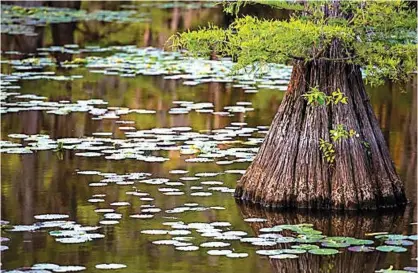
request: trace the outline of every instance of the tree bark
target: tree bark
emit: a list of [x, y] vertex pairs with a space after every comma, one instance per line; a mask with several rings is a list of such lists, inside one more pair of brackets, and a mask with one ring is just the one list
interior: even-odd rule
[[[331, 59], [340, 59], [342, 50], [336, 44], [331, 46], [325, 58], [308, 62], [296, 61], [286, 95], [278, 110], [267, 135], [257, 155], [238, 184], [235, 193], [235, 198], [273, 208], [294, 207], [305, 208], [350, 210], [359, 209], [374, 209], [400, 206], [406, 203], [404, 187], [395, 169], [382, 133], [367, 96], [359, 67]], [[342, 103], [319, 106], [308, 104], [302, 95], [310, 91], [312, 86], [329, 95], [339, 89], [348, 99], [347, 105]], [[330, 139], [330, 131], [340, 124], [348, 130], [353, 129], [358, 133], [354, 136], [333, 142]], [[335, 149], [335, 161], [332, 165], [326, 161], [320, 149], [319, 144], [321, 138], [333, 144]], [[369, 148], [365, 147], [364, 142], [368, 142]]]

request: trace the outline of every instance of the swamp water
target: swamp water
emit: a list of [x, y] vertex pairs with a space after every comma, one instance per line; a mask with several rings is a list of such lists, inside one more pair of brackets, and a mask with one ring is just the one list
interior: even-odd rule
[[[142, 15], [122, 24], [119, 13], [102, 12], [111, 19], [90, 15], [92, 22], [79, 22], [78, 12], [70, 22], [63, 23], [51, 15], [53, 25], [43, 26], [42, 35], [38, 28], [22, 28], [23, 23], [17, 20], [10, 33], [2, 33], [8, 43], [2, 46], [1, 146], [2, 216], [2, 269], [13, 272], [100, 272], [106, 270], [125, 272], [370, 272], [383, 269], [413, 271], [416, 264], [416, 153], [416, 95], [414, 84], [403, 87], [388, 84], [375, 89], [369, 88], [369, 94], [389, 146], [392, 157], [406, 186], [408, 198], [414, 202], [404, 210], [377, 213], [349, 214], [302, 212], [271, 212], [236, 203], [232, 194], [237, 181], [253, 158], [283, 97], [292, 67], [273, 65], [264, 76], [241, 72], [233, 76], [227, 75], [232, 65], [230, 60], [211, 61], [191, 59], [178, 53], [168, 53], [148, 46], [162, 47], [170, 33], [210, 21], [222, 23], [221, 9], [211, 7], [148, 5]], [[77, 25], [69, 40], [51, 39], [52, 28], [68, 27], [68, 23]], [[117, 29], [102, 38], [94, 34], [94, 29]], [[130, 40], [129, 29], [141, 34]], [[34, 38], [38, 39], [35, 49], [31, 46]], [[138, 6], [124, 5], [128, 10]], [[12, 33], [17, 28], [25, 33]], [[91, 29], [83, 34], [79, 29]]]

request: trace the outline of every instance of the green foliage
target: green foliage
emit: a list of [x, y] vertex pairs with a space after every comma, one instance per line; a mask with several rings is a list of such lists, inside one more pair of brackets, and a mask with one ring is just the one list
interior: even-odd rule
[[262, 4], [270, 6], [279, 9], [296, 10], [300, 11], [304, 9], [303, 5], [297, 2], [278, 0], [256, 0], [248, 1], [250, 0], [234, 1], [228, 1], [224, 0], [223, 2], [224, 6], [224, 11], [227, 13], [232, 14], [237, 16], [239, 11], [241, 7], [243, 7], [248, 4]]
[[[266, 1], [255, 1], [279, 8], [292, 9], [291, 19], [284, 21], [259, 19], [248, 16], [236, 19], [226, 30], [212, 25], [197, 31], [180, 33], [173, 37], [174, 47], [188, 50], [194, 53], [207, 55], [212, 53], [216, 53], [221, 56], [229, 56], [237, 59], [237, 69], [250, 65], [257, 66], [262, 65], [267, 62], [286, 63], [295, 59], [309, 61], [321, 59], [325, 60], [348, 63], [361, 66], [366, 74], [366, 81], [371, 84], [380, 84], [386, 78], [393, 80], [407, 80], [417, 68], [416, 19], [415, 11], [409, 8], [407, 2], [398, 0], [390, 1], [339, 1], [337, 9], [332, 1], [307, 1], [304, 5], [299, 2], [289, 1]], [[229, 13], [238, 14], [239, 8], [251, 1], [239, 1], [226, 4], [225, 8]], [[339, 56], [330, 57], [327, 51], [336, 40], [341, 45], [342, 49], [338, 51]], [[333, 11], [338, 10], [337, 14], [325, 14], [324, 10]]]
[[314, 104], [315, 105], [324, 105], [324, 104], [328, 105], [332, 103], [334, 105], [339, 103], [346, 104], [348, 99], [339, 89], [336, 91], [332, 92], [330, 96], [327, 95], [323, 92], [318, 89], [318, 87], [311, 87], [311, 90], [306, 94], [305, 94], [301, 96], [308, 100], [308, 105]]
[[354, 136], [355, 134], [356, 136], [356, 131], [352, 129], [351, 128], [348, 132], [344, 127], [344, 126], [340, 124], [339, 123], [336, 127], [336, 129], [330, 130], [330, 135], [331, 139], [335, 142], [341, 139], [346, 139]]
[[319, 44], [326, 45], [330, 45], [333, 39], [347, 39], [352, 40], [355, 36], [350, 36], [348, 28], [337, 26], [318, 26], [312, 22], [293, 19], [289, 21], [279, 21], [263, 20], [248, 16], [236, 19], [229, 28], [224, 30], [217, 26], [211, 26], [195, 31], [191, 31], [180, 33], [171, 38], [174, 49], [184, 48], [196, 54], [208, 55], [214, 51], [221, 56], [230, 56], [237, 60], [237, 69], [245, 67], [249, 65], [262, 65], [268, 62], [281, 63], [287, 63], [295, 58], [308, 60], [313, 59], [321, 49]]
[[301, 95], [308, 101], [308, 105], [314, 104], [315, 105], [324, 105], [326, 102], [328, 97], [325, 93], [321, 91], [316, 87], [311, 87], [311, 89], [307, 94]]
[[193, 55], [200, 55], [209, 56], [213, 52], [221, 52], [226, 55], [232, 55], [233, 52], [229, 51], [229, 46], [228, 37], [232, 35], [231, 30], [224, 30], [218, 27], [219, 26], [209, 25], [209, 27], [201, 29], [197, 31], [190, 31], [177, 34], [178, 35], [171, 36], [170, 40], [173, 48], [177, 49], [182, 48], [187, 48], [189, 52]]
[[[342, 139], [345, 139], [350, 138], [356, 135], [357, 135], [356, 131], [351, 129], [347, 131], [342, 124], [337, 124], [336, 129], [330, 130], [330, 136], [333, 142], [336, 142]], [[320, 137], [319, 146], [321, 151], [324, 157], [328, 163], [332, 164], [335, 160], [335, 148], [333, 144], [321, 138]], [[362, 143], [367, 143], [368, 146], [368, 142], [364, 142]]]
[[325, 139], [320, 138], [320, 149], [323, 154], [323, 156], [326, 160], [328, 163], [332, 164], [335, 160], [335, 150], [333, 144], [329, 142], [324, 140]]
[[337, 91], [332, 92], [330, 97], [329, 100], [334, 104], [342, 103], [343, 104], [347, 104], [348, 100], [348, 98], [339, 90], [341, 89], [337, 89]]
[[223, 2], [224, 6], [224, 12], [237, 16], [240, 9], [240, 8], [245, 6], [249, 1], [228, 1], [224, 0]]

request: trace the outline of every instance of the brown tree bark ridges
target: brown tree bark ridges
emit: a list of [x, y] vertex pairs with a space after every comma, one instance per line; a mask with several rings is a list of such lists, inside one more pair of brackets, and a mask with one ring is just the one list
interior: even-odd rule
[[[236, 198], [269, 207], [277, 208], [288, 207], [353, 210], [354, 209], [374, 209], [400, 206], [406, 203], [404, 187], [394, 167], [384, 138], [367, 96], [359, 67], [331, 59], [341, 57], [338, 50], [330, 49], [329, 58], [308, 62], [297, 61], [294, 66], [288, 89], [263, 143], [257, 155], [238, 184], [235, 193]], [[356, 136], [339, 140], [334, 143], [335, 151], [335, 162], [329, 164], [324, 158], [319, 146], [320, 138], [332, 143], [329, 132], [339, 124], [344, 125], [347, 130], [352, 129], [358, 132]], [[339, 89], [348, 99], [348, 104], [342, 103], [318, 106], [308, 104], [303, 95], [310, 91], [313, 86], [328, 94]], [[370, 147], [365, 147], [366, 142]]]

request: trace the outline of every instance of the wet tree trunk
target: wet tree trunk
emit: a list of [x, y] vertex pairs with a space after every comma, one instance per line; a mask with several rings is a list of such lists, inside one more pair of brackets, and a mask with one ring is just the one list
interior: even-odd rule
[[[269, 131], [257, 155], [238, 184], [235, 193], [236, 198], [269, 207], [277, 208], [288, 207], [353, 210], [354, 209], [373, 209], [399, 206], [406, 203], [404, 187], [396, 172], [382, 133], [367, 96], [359, 67], [340, 61], [343, 57], [338, 42], [334, 42], [324, 58], [310, 62], [296, 61], [286, 95], [273, 121]], [[329, 95], [339, 89], [348, 99], [347, 105], [342, 103], [318, 106], [312, 104], [308, 105], [303, 95], [310, 91], [312, 86]], [[333, 142], [330, 138], [330, 131], [340, 124], [348, 130], [352, 129], [356, 131], [355, 136]], [[335, 161], [331, 164], [326, 161], [319, 145], [321, 138], [333, 144], [335, 149]]]

